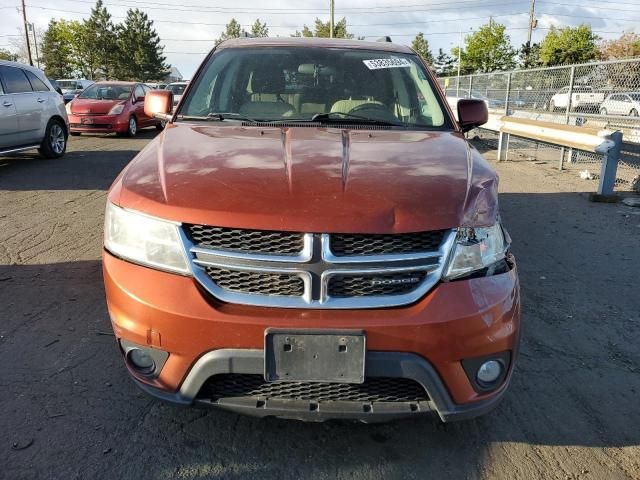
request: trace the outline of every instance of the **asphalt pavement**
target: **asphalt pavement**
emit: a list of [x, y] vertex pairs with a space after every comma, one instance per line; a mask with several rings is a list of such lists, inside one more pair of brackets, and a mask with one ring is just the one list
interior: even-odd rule
[[118, 173], [155, 134], [152, 130], [132, 139], [98, 136], [72, 137], [68, 154], [60, 160], [43, 160], [30, 153], [0, 158], [0, 479], [347, 479], [446, 479], [450, 478], [603, 479], [640, 478], [640, 287], [640, 209], [618, 205], [589, 203], [584, 192], [594, 191], [591, 184], [530, 161], [497, 164], [501, 177], [501, 211], [514, 243], [523, 291], [523, 346], [511, 388], [500, 408], [480, 419], [444, 425], [432, 417], [374, 425], [340, 422], [313, 424], [274, 419], [256, 419], [225, 412], [168, 406], [145, 395], [128, 378], [112, 334], [104, 300], [100, 260], [105, 192]]

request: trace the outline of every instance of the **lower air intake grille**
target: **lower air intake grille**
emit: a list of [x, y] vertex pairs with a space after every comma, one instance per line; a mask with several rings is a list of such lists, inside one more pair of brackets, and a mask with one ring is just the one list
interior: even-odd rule
[[262, 399], [281, 399], [315, 401], [392, 402], [413, 402], [429, 400], [428, 395], [421, 385], [413, 380], [404, 378], [376, 377], [368, 377], [363, 384], [326, 383], [304, 382], [278, 382], [270, 383], [265, 381], [262, 375], [250, 374], [223, 374], [212, 377], [205, 382], [198, 396], [215, 401], [223, 398], [242, 397], [254, 397]]
[[424, 252], [428, 252], [437, 250], [443, 239], [446, 231], [440, 230], [426, 232], [401, 234], [331, 234], [331, 249], [335, 256], [371, 255], [394, 254], [404, 254]]
[[400, 274], [369, 276], [351, 276], [347, 275], [335, 276], [330, 279], [329, 286], [329, 296], [336, 298], [389, 295], [398, 295], [407, 293], [412, 291], [422, 282], [425, 277], [425, 272], [409, 272]]
[[241, 252], [280, 255], [295, 255], [301, 252], [304, 246], [304, 234], [278, 231], [240, 229], [208, 226], [204, 225], [186, 225], [186, 231], [192, 242], [197, 246]]
[[294, 275], [284, 274], [261, 273], [231, 270], [214, 267], [206, 267], [205, 270], [211, 279], [221, 288], [232, 291], [253, 294], [284, 296], [302, 296], [304, 293], [304, 281], [299, 277]]

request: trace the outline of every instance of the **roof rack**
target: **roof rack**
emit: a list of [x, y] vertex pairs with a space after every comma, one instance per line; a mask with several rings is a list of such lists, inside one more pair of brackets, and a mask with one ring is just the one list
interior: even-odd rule
[[392, 43], [392, 40], [390, 36], [384, 36], [377, 39], [376, 42], [383, 42]]

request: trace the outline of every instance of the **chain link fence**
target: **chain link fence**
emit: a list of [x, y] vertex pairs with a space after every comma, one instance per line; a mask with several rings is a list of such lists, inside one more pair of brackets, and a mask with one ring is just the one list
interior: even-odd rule
[[[616, 188], [620, 190], [640, 188], [640, 58], [621, 61], [596, 62], [578, 65], [438, 78], [451, 104], [460, 98], [475, 98], [485, 100], [491, 113], [569, 125], [586, 126], [601, 129], [621, 130], [623, 134], [623, 146], [617, 172]], [[581, 172], [587, 170], [593, 175], [598, 175], [600, 171], [601, 157], [594, 154], [542, 144], [531, 140], [513, 137], [510, 142], [508, 160], [525, 160], [557, 162], [559, 169], [574, 169]], [[497, 135], [485, 129], [477, 133], [488, 142], [497, 142]]]

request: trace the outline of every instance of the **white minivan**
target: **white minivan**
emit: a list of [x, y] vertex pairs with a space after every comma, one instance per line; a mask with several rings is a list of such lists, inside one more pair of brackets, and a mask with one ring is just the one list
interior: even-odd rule
[[37, 148], [44, 158], [57, 158], [62, 156], [66, 150], [69, 127], [63, 99], [54, 89], [42, 71], [34, 67], [14, 62], [0, 60], [0, 154]]

